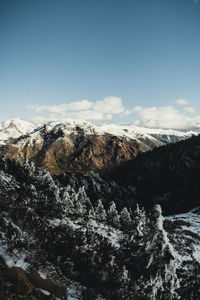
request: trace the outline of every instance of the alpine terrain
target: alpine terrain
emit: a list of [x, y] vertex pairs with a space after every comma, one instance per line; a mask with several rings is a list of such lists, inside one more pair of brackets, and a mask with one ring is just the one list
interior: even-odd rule
[[187, 132], [140, 128], [133, 125], [108, 125], [96, 126], [86, 122], [72, 120], [54, 121], [38, 126], [15, 118], [1, 124], [0, 139], [0, 267], [0, 299], [53, 300], [53, 299], [84, 300], [189, 300], [200, 299], [200, 210], [199, 206], [200, 137], [197, 132]]

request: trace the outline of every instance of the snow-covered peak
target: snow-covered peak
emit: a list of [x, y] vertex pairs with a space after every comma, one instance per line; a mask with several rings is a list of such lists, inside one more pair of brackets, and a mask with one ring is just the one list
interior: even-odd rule
[[63, 119], [58, 121], [52, 121], [48, 123], [47, 122], [47, 126], [56, 128], [60, 127], [68, 130], [69, 132], [70, 130], [74, 131], [74, 128], [78, 128], [84, 131], [85, 133], [90, 134], [96, 132], [97, 134], [98, 130], [98, 127], [89, 122], [82, 120], [69, 119], [71, 118], [67, 119]]
[[11, 138], [17, 138], [28, 133], [29, 133], [34, 130], [36, 126], [33, 124], [27, 121], [19, 119], [20, 118], [12, 118], [14, 119], [9, 119], [5, 121], [0, 122], [0, 140], [1, 144], [3, 143]]
[[119, 125], [115, 124], [93, 125], [93, 124], [83, 120], [68, 119], [54, 120], [48, 122], [39, 126], [23, 120], [15, 118], [0, 123], [0, 143], [3, 144], [10, 140], [12, 138], [17, 138], [23, 135], [30, 133], [35, 129], [35, 135], [39, 134], [44, 128], [47, 133], [52, 132], [56, 133], [61, 129], [64, 135], [64, 136], [75, 135], [82, 133], [81, 132], [85, 135], [102, 135], [109, 134], [130, 140], [135, 140], [138, 142], [148, 141], [156, 146], [172, 142], [176, 142], [180, 140], [185, 139], [198, 134], [198, 132], [188, 131], [183, 131], [163, 129], [148, 128], [138, 127], [133, 124], [125, 124]]
[[199, 134], [197, 132], [189, 131], [181, 131], [170, 129], [164, 129], [150, 128], [138, 127], [131, 123], [132, 124], [120, 124], [122, 125], [109, 124], [100, 126], [99, 129], [105, 132], [113, 134], [120, 136], [125, 136], [131, 138], [132, 136], [139, 137], [159, 136], [163, 135], [168, 136], [187, 137], [188, 137]]
[[[112, 124], [95, 125], [87, 121], [67, 118], [68, 119], [54, 120], [50, 121], [45, 124], [47, 130], [48, 131], [52, 130], [58, 131], [56, 130], [62, 129], [65, 134], [75, 133], [80, 128], [85, 134], [96, 134], [100, 135], [109, 134], [130, 139], [138, 139], [138, 138], [155, 140], [155, 138], [163, 136], [167, 143], [167, 140], [171, 141], [171, 137], [176, 137], [180, 139], [184, 139], [198, 134], [198, 132], [190, 131], [181, 131], [170, 129], [165, 129], [147, 128], [135, 126], [133, 123], [129, 124]], [[38, 129], [40, 130], [44, 125], [42, 123]]]

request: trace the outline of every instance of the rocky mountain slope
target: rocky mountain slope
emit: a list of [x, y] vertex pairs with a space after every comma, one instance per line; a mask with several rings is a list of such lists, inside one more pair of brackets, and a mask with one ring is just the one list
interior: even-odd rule
[[86, 122], [70, 120], [53, 121], [37, 127], [27, 122], [16, 119], [8, 121], [1, 125], [0, 130], [0, 138], [1, 142], [0, 149], [0, 154], [7, 154], [12, 158], [19, 158], [22, 162], [27, 158], [35, 162], [38, 166], [43, 167], [54, 174], [59, 174], [67, 171], [74, 172], [81, 172], [86, 173], [90, 170], [97, 170], [112, 167], [137, 156], [138, 153], [147, 151], [159, 146], [164, 145], [169, 143], [173, 143], [192, 136], [195, 132], [182, 132], [170, 130], [165, 130], [141, 128], [131, 125], [108, 125], [96, 126]]
[[[200, 238], [196, 229], [199, 211], [190, 212], [190, 219], [186, 220], [184, 215], [163, 219], [160, 206], [156, 205], [152, 211], [146, 212], [135, 204], [130, 207], [125, 188], [115, 183], [107, 183], [93, 172], [86, 177], [79, 175], [79, 179], [72, 175], [52, 176], [44, 170], [39, 169], [27, 161], [24, 165], [17, 161], [2, 157], [0, 161], [0, 234], [0, 295], [1, 299], [36, 299], [40, 300], [55, 299], [88, 299], [95, 300], [112, 299], [132, 300], [143, 299], [152, 300], [181, 299], [186, 300], [199, 299], [199, 242]], [[96, 188], [98, 201], [92, 195]], [[134, 191], [132, 195], [134, 201]]]

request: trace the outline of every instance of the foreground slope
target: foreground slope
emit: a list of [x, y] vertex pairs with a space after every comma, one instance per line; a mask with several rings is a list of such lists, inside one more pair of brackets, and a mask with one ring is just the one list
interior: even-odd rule
[[[33, 296], [37, 299], [49, 299], [50, 294], [60, 299], [125, 299], [177, 299], [181, 292], [177, 270], [178, 263], [171, 243], [163, 226], [163, 220], [160, 207], [156, 207], [149, 215], [143, 210], [137, 207], [130, 209], [128, 202], [124, 201], [124, 189], [115, 183], [106, 183], [96, 174], [90, 174], [88, 178], [83, 178], [84, 186], [71, 175], [64, 185], [65, 178], [53, 178], [48, 172], [38, 169], [31, 163], [27, 162], [23, 165], [17, 161], [11, 161], [6, 157], [1, 159], [0, 164], [1, 171], [0, 178], [0, 230], [1, 234], [0, 245], [0, 263], [2, 267], [0, 273], [1, 280], [0, 289], [1, 298], [7, 291], [7, 299], [15, 299], [16, 295], [28, 300]], [[95, 201], [90, 195], [91, 184], [95, 186], [100, 192], [104, 189], [101, 200]], [[121, 194], [121, 207], [113, 201]], [[105, 193], [110, 194], [110, 201], [103, 199]], [[113, 191], [118, 190], [117, 197]]]
[[[28, 161], [23, 165], [18, 161], [11, 161], [5, 157], [0, 160], [0, 255], [0, 298], [9, 300], [18, 298], [43, 300], [52, 299], [82, 299], [101, 300], [105, 299], [118, 300], [156, 300], [177, 299], [190, 300], [199, 298], [199, 232], [193, 232], [197, 229], [198, 211], [190, 213], [188, 220], [186, 215], [163, 219], [160, 206], [156, 206], [152, 211], [147, 213], [136, 205], [131, 206], [127, 199], [134, 190], [130, 187], [129, 192], [114, 182], [107, 183], [95, 173], [90, 173], [88, 177], [65, 175], [58, 177], [53, 177], [44, 170], [38, 169]], [[94, 190], [97, 196], [93, 196]]]

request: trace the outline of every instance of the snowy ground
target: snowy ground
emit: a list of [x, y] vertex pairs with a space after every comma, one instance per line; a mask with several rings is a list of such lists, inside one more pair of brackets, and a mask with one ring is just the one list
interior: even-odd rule
[[[94, 232], [95, 232], [103, 237], [105, 237], [111, 245], [115, 248], [119, 248], [120, 246], [120, 240], [123, 239], [124, 235], [124, 233], [123, 232], [105, 224], [95, 221], [97, 220], [92, 219], [88, 221], [89, 228]], [[74, 222], [69, 219], [70, 218], [66, 218], [61, 220], [59, 219], [57, 219], [49, 220], [49, 224], [53, 227], [56, 227], [62, 224], [66, 224], [73, 228], [73, 229], [82, 228], [83, 231], [85, 231], [85, 227], [84, 226], [83, 228], [79, 223], [79, 220], [74, 221]]]
[[165, 221], [172, 221], [175, 226], [174, 232], [170, 232], [169, 235], [173, 243], [178, 261], [180, 267], [185, 268], [188, 263], [194, 260], [194, 259], [200, 263], [200, 208], [194, 209], [188, 213], [180, 214], [172, 216], [165, 217]]

